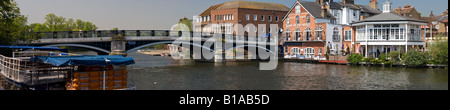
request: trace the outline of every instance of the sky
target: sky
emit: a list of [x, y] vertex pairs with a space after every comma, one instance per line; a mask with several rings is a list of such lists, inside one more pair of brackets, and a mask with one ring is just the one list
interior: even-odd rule
[[[213, 5], [235, 0], [15, 0], [18, 4], [22, 14], [28, 16], [28, 23], [41, 23], [45, 22], [45, 15], [52, 13], [58, 16], [62, 16], [66, 18], [70, 18], [79, 19], [92, 22], [98, 26], [100, 30], [108, 30], [117, 27], [122, 30], [167, 30], [171, 28], [171, 26], [177, 23], [180, 18], [187, 17], [192, 19], [192, 17], [199, 14], [212, 5]], [[429, 16], [430, 12], [434, 11], [435, 15], [444, 12], [448, 7], [448, 0], [390, 0], [393, 4], [392, 8], [396, 8], [408, 4], [415, 7], [422, 15]], [[282, 4], [290, 8], [296, 0], [247, 0], [250, 1], [254, 1], [276, 3]], [[370, 0], [355, 0], [355, 4], [364, 5], [368, 5]], [[378, 0], [380, 9], [382, 9], [382, 3], [386, 0]], [[314, 0], [303, 0], [306, 1], [316, 1]], [[334, 0], [338, 2], [342, 0]]]

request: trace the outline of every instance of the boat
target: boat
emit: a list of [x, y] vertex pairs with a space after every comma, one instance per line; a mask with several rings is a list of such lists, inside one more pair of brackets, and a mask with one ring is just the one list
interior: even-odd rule
[[132, 57], [124, 57], [120, 55], [112, 56], [90, 56], [76, 55], [68, 53], [68, 50], [54, 47], [42, 47], [20, 46], [0, 46], [0, 49], [14, 49], [11, 57], [4, 55], [0, 55], [0, 87], [6, 90], [134, 90], [135, 87], [133, 83], [128, 84], [128, 72], [125, 67], [135, 63]]

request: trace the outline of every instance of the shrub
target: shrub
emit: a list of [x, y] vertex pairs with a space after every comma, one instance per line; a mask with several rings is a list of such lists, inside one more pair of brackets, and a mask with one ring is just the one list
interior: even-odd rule
[[379, 58], [378, 59], [378, 60], [383, 61], [383, 62], [387, 60], [387, 56], [384, 54], [380, 54]]
[[381, 64], [382, 62], [382, 61], [374, 58], [370, 60], [371, 63], [375, 65]]
[[356, 65], [363, 60], [363, 56], [359, 54], [351, 54], [351, 55], [347, 57], [347, 61], [351, 63], [352, 65]]
[[431, 56], [430, 54], [432, 61], [436, 64], [447, 64], [448, 66], [448, 40], [443, 40], [445, 41], [435, 41], [432, 45], [431, 44], [429, 48], [430, 52]]
[[413, 67], [417, 67], [422, 66], [428, 63], [428, 58], [426, 53], [415, 51], [411, 51], [409, 52], [405, 55], [405, 59], [404, 59], [407, 66]]
[[390, 59], [391, 62], [392, 60], [392, 63], [400, 63], [400, 59], [399, 55], [400, 57], [400, 52], [396, 51], [393, 51], [389, 53], [388, 56]]

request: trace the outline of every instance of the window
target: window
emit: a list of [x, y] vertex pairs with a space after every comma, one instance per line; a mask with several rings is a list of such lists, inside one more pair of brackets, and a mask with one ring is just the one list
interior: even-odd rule
[[261, 32], [265, 33], [263, 32], [265, 32], [265, 27], [261, 27]]
[[319, 48], [319, 55], [323, 54], [322, 53], [322, 48]]
[[298, 15], [296, 18], [296, 24], [300, 24], [300, 19]]
[[310, 28], [306, 28], [305, 33], [306, 41], [310, 41], [311, 39], [311, 29]]
[[232, 13], [231, 18], [231, 20], [234, 20], [234, 15]]
[[279, 16], [276, 16], [275, 19], [276, 22], [280, 21], [279, 20]]
[[345, 35], [344, 40], [347, 41], [351, 41], [352, 39], [351, 40], [352, 35], [351, 30], [347, 30], [346, 29], [345, 33], [344, 37]]
[[286, 24], [289, 25], [290, 25], [290, 18], [287, 18], [286, 20]]
[[264, 21], [265, 20], [265, 16], [263, 14], [261, 17], [261, 21]]
[[254, 17], [254, 21], [257, 21], [258, 16], [255, 14]]
[[300, 41], [301, 39], [300, 29], [298, 27], [295, 32], [295, 39], [296, 41]]
[[247, 21], [250, 20], [250, 15], [248, 14], [246, 14], [246, 19]]
[[300, 49], [296, 47], [291, 49], [291, 54], [290, 52], [291, 56], [292, 56], [296, 55], [294, 56], [299, 55], [300, 55]]
[[300, 13], [300, 5], [297, 5], [295, 8], [295, 13]]
[[305, 51], [305, 56], [308, 58], [314, 57], [315, 53], [315, 50], [312, 48], [306, 48]]
[[288, 28], [285, 33], [285, 37], [286, 37], [285, 41], [289, 41], [291, 36], [290, 34], [290, 30]]
[[268, 16], [268, 21], [272, 21], [272, 16]]
[[310, 15], [307, 15], [306, 18], [306, 23], [310, 23]]
[[338, 28], [334, 28], [333, 33], [333, 41], [335, 42], [339, 42], [340, 40], [339, 29]]
[[322, 38], [323, 28], [319, 26], [317, 28], [316, 26], [315, 32], [316, 30], [315, 34], [316, 32], [316, 39], [318, 40], [322, 40]]

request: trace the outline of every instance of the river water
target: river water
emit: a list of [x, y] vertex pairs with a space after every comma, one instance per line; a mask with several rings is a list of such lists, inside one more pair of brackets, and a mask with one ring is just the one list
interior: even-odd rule
[[136, 64], [129, 67], [131, 79], [128, 82], [134, 82], [138, 90], [448, 90], [448, 69], [404, 68], [363, 67], [357, 66], [338, 65], [314, 64], [287, 62], [279, 62], [277, 70], [267, 71], [259, 71], [259, 62], [218, 63], [220, 64], [208, 63], [198, 63], [188, 60], [174, 60], [169, 57], [157, 57], [133, 53], [128, 55], [135, 58]]
[[168, 57], [160, 57], [145, 55], [130, 52], [129, 57], [134, 57], [136, 64], [128, 66], [129, 74], [128, 82], [136, 84], [136, 90], [448, 90], [448, 69], [409, 68], [371, 67], [352, 66], [342, 65], [315, 64], [288, 62], [279, 62], [277, 69], [270, 71], [259, 71], [259, 62], [247, 62], [210, 63], [196, 63], [190, 60], [175, 60]]

